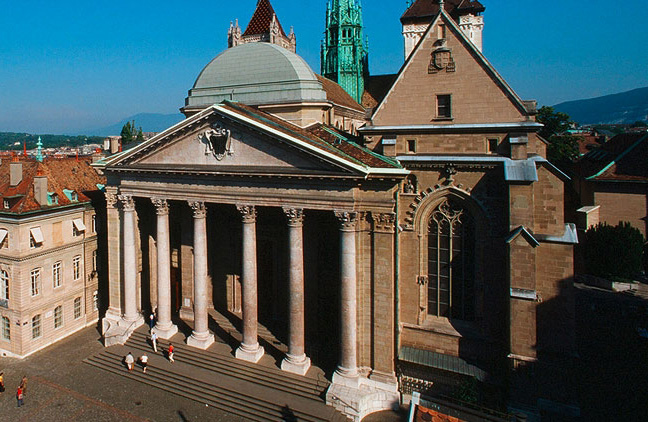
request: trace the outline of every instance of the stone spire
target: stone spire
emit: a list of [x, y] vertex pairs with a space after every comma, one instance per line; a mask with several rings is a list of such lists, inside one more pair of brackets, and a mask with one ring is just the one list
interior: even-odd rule
[[363, 22], [361, 5], [358, 0], [333, 0], [327, 4], [325, 36], [321, 48], [321, 72], [323, 76], [336, 82], [359, 103], [361, 102], [364, 86], [365, 77], [368, 76], [368, 53], [367, 42], [363, 38]]

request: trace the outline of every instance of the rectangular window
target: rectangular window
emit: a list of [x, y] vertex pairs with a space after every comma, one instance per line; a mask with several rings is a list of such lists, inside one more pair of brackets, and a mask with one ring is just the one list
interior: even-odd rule
[[9, 318], [3, 316], [2, 319], [2, 338], [5, 340], [10, 341], [10, 322]]
[[417, 145], [416, 140], [412, 140], [414, 139], [407, 141], [408, 148], [408, 152], [411, 153], [416, 153]]
[[6, 199], [4, 199], [3, 202], [3, 206], [5, 209], [9, 209], [10, 207], [9, 201]]
[[77, 281], [80, 277], [81, 273], [81, 257], [76, 255], [73, 259], [73, 279]]
[[53, 288], [57, 288], [61, 286], [61, 262], [55, 262], [57, 263], [53, 264], [52, 271]]
[[31, 285], [31, 296], [36, 296], [40, 294], [41, 284], [41, 273], [40, 269], [36, 269], [32, 270], [30, 275]]
[[92, 271], [95, 272], [97, 271], [97, 260], [98, 252], [97, 250], [93, 250], [92, 255]]
[[439, 39], [445, 39], [446, 37], [446, 26], [443, 24], [439, 24], [438, 27], [438, 34], [437, 34]]
[[0, 247], [3, 248], [8, 248], [9, 246], [9, 237], [8, 230], [4, 229], [0, 229]]
[[36, 339], [40, 337], [42, 333], [41, 332], [41, 316], [40, 314], [35, 316], [32, 319], [32, 339]]
[[94, 291], [93, 296], [93, 310], [96, 311], [98, 310], [99, 306], [99, 304], [98, 291]]
[[91, 218], [91, 227], [92, 233], [96, 233], [97, 232], [96, 221], [96, 214], [93, 214]]
[[496, 138], [491, 138], [493, 139], [488, 139], [488, 152], [491, 153], [496, 153], [497, 151], [499, 140]]
[[54, 313], [54, 328], [60, 328], [63, 324], [63, 318], [62, 305], [61, 307], [60, 305], [55, 308]]
[[437, 118], [452, 118], [451, 101], [451, 95], [437, 95]]
[[44, 238], [40, 227], [30, 228], [30, 248], [34, 248], [42, 246], [43, 242], [44, 242]]
[[81, 305], [81, 297], [78, 297], [74, 299], [74, 319], [78, 319], [80, 318], [82, 314]]

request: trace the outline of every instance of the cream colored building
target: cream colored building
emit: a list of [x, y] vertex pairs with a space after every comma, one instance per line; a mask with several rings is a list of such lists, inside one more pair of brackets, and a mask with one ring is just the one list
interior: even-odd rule
[[97, 218], [87, 193], [92, 187], [98, 192], [97, 182], [102, 181], [86, 160], [55, 159], [42, 162], [34, 161], [5, 162], [0, 165], [0, 192], [2, 199], [0, 210], [0, 356], [25, 357], [97, 321], [99, 302], [98, 281]]

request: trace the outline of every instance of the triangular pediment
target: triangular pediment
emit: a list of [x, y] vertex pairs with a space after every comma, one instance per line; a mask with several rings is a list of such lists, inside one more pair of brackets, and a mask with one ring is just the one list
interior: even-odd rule
[[325, 148], [290, 135], [236, 113], [221, 105], [211, 107], [145, 142], [108, 161], [105, 167], [138, 170], [153, 170], [165, 172], [184, 172], [199, 171], [203, 173], [254, 175], [266, 174], [271, 175], [362, 175], [367, 172], [359, 165], [329, 152]]
[[[524, 104], [488, 61], [456, 24], [457, 23], [443, 11], [437, 15], [401, 69], [392, 87], [377, 108], [372, 118], [372, 124], [378, 126], [444, 124], [465, 124], [515, 122], [528, 120], [528, 114]], [[440, 114], [438, 101], [441, 96], [450, 98], [444, 101], [446, 111], [450, 108], [451, 112]]]

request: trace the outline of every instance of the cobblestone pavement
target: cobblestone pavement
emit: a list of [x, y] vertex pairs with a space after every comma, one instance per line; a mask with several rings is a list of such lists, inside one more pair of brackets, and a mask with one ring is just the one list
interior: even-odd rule
[[[147, 421], [218, 421], [239, 422], [241, 418], [188, 399], [97, 369], [82, 362], [86, 357], [97, 353], [103, 349], [97, 327], [89, 327], [48, 348], [22, 360], [10, 358], [0, 358], [0, 370], [4, 370], [6, 391], [0, 395], [0, 420], [32, 422], [85, 421], [111, 422], [124, 421], [140, 422]], [[24, 406], [18, 409], [15, 393], [23, 375], [27, 376], [28, 380]]]

